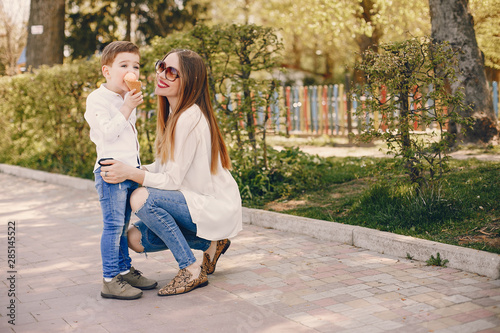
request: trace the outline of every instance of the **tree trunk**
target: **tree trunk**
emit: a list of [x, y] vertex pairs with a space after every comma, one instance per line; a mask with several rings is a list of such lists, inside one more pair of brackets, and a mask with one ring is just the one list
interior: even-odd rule
[[64, 38], [65, 8], [65, 0], [52, 0], [48, 1], [40, 0], [31, 0], [30, 9], [30, 14], [28, 26], [28, 39], [26, 52], [27, 62], [27, 68], [33, 69], [43, 65], [63, 64]]
[[293, 54], [290, 56], [293, 57], [293, 64], [294, 68], [299, 69], [301, 68], [301, 54], [302, 48], [300, 44], [300, 40], [299, 35], [295, 34], [293, 35], [292, 48]]
[[471, 106], [472, 110], [459, 110], [461, 116], [474, 118], [473, 128], [461, 135], [459, 126], [453, 123], [449, 130], [455, 133], [459, 139], [466, 143], [490, 142], [498, 133], [497, 119], [494, 113], [492, 98], [486, 79], [483, 59], [476, 40], [472, 15], [468, 11], [468, 0], [429, 0], [432, 29], [432, 38], [437, 42], [448, 41], [452, 47], [462, 50], [458, 55], [457, 82], [451, 86], [453, 92], [463, 86], [465, 97], [465, 104]]
[[332, 78], [333, 76], [333, 71], [335, 67], [334, 64], [334, 62], [331, 56], [330, 57], [330, 52], [325, 52], [324, 57], [325, 55], [325, 73], [323, 77], [327, 80]]
[[[399, 118], [400, 125], [399, 130], [401, 134], [401, 149], [406, 168], [412, 184], [418, 184], [420, 187], [421, 185], [420, 169], [418, 167], [419, 162], [417, 158], [415, 158], [415, 151], [414, 151], [410, 135], [410, 130], [411, 126], [410, 121], [410, 106], [409, 102], [410, 94], [407, 90], [401, 90], [399, 96], [399, 100], [401, 101], [400, 112], [400, 120]], [[403, 87], [407, 87], [409, 84], [402, 84]]]
[[[364, 34], [357, 35], [355, 40], [358, 45], [360, 53], [363, 58], [361, 61], [363, 63], [365, 52], [371, 49], [375, 52], [378, 52], [378, 47], [381, 36], [381, 32], [375, 22], [373, 22], [373, 17], [378, 13], [378, 9], [377, 9], [373, 0], [362, 0], [360, 3], [362, 10], [358, 15], [357, 13], [357, 18], [366, 22], [370, 24], [373, 28], [371, 36]], [[354, 82], [362, 84], [365, 80], [364, 73], [358, 70], [355, 70], [354, 77]]]
[[132, 12], [131, 8], [132, 4], [131, 1], [128, 0], [124, 2], [124, 14], [126, 18], [126, 30], [125, 41], [131, 41], [131, 18]]

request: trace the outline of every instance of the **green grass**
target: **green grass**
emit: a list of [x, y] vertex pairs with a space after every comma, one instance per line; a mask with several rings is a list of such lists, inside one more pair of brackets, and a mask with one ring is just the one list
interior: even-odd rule
[[483, 146], [479, 146], [461, 145], [457, 146], [455, 150], [458, 151], [465, 151], [470, 152], [476, 154], [500, 154], [500, 145], [494, 145], [490, 144], [490, 145]]
[[327, 158], [328, 167], [322, 168], [321, 179], [314, 182], [314, 186], [303, 186], [300, 192], [277, 198], [268, 197], [246, 205], [283, 213], [371, 228], [455, 245], [459, 245], [500, 254], [500, 163], [479, 161], [475, 159], [450, 161], [451, 172], [446, 173], [440, 182], [423, 191], [419, 191], [405, 182], [406, 175], [395, 166], [393, 158]]

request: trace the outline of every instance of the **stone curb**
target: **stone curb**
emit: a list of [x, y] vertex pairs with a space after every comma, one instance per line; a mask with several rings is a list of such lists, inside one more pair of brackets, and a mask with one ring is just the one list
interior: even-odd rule
[[[366, 249], [380, 253], [398, 257], [405, 258], [409, 255], [413, 260], [425, 261], [439, 253], [441, 258], [448, 260], [447, 267], [463, 270], [496, 279], [500, 279], [500, 255], [492, 253], [405, 236], [362, 227], [324, 221], [249, 208], [243, 208], [243, 222], [266, 228], [270, 228], [282, 231], [307, 235], [318, 239], [337, 242]], [[95, 190], [93, 181], [64, 175], [56, 174], [4, 164], [0, 164], [0, 172], [17, 176], [79, 189], [91, 191]]]
[[432, 256], [436, 257], [438, 252], [442, 260], [448, 259], [447, 267], [463, 270], [496, 279], [500, 278], [500, 255], [483, 251], [425, 240], [362, 227], [324, 221], [254, 209], [244, 208], [244, 222], [267, 228], [271, 228], [279, 230], [304, 234], [320, 239], [343, 243], [365, 249], [388, 255], [405, 258], [409, 255], [412, 259], [425, 262]]
[[35, 170], [13, 165], [4, 164], [0, 164], [0, 172], [21, 177], [54, 184], [70, 187], [78, 189], [83, 190], [95, 191], [95, 186], [93, 181], [86, 179], [79, 178], [60, 174], [56, 174], [43, 171]]

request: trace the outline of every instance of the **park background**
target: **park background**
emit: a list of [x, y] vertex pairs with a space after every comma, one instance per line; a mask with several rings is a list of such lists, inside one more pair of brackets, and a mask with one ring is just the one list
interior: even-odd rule
[[[364, 73], [355, 67], [368, 51], [383, 52], [383, 45], [438, 34], [431, 24], [431, 8], [436, 12], [437, 1], [398, 1], [314, 0], [304, 4], [297, 1], [46, 1], [34, 0], [30, 2], [2, 2], [1, 10], [3, 25], [1, 50], [0, 109], [0, 162], [91, 179], [96, 150], [88, 138], [88, 127], [83, 118], [86, 96], [102, 82], [97, 57], [104, 46], [112, 40], [130, 40], [141, 46], [143, 91], [150, 97], [140, 109], [139, 129], [143, 160], [149, 162], [153, 157], [155, 110], [153, 63], [173, 47], [189, 47], [201, 51], [209, 63], [214, 98], [233, 158], [233, 174], [239, 185], [245, 206], [281, 211], [286, 213], [363, 226], [500, 253], [500, 225], [499, 162], [473, 160], [448, 160], [443, 175], [424, 188], [407, 180], [405, 169], [392, 154], [385, 158], [327, 158], [306, 154], [299, 148], [303, 145], [386, 147], [379, 139], [362, 144], [347, 134], [358, 134], [362, 120], [379, 128], [383, 123], [377, 112], [359, 116], [347, 92], [350, 86], [365, 83]], [[464, 137], [442, 154], [466, 147], [494, 156], [498, 154], [498, 83], [500, 76], [499, 1], [462, 1], [446, 9], [455, 20], [472, 16], [474, 38], [481, 52], [481, 69], [485, 78], [481, 84], [488, 92], [480, 98], [490, 101], [489, 110], [478, 110], [490, 122], [478, 132], [490, 133], [483, 137]], [[424, 138], [433, 128], [416, 123], [411, 135]]]

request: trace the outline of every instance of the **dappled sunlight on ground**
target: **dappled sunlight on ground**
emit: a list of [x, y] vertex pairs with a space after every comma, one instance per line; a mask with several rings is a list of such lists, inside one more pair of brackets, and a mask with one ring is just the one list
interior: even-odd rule
[[[500, 327], [500, 281], [453, 269], [427, 266], [423, 263], [389, 256], [344, 244], [316, 239], [308, 236], [245, 224], [242, 232], [234, 238], [228, 251], [220, 258], [215, 273], [209, 276], [209, 285], [184, 295], [172, 297], [158, 297], [155, 290], [145, 291], [140, 299], [133, 301], [119, 301], [100, 298], [102, 275], [99, 243], [101, 231], [101, 214], [95, 193], [18, 178], [0, 173], [0, 181], [9, 192], [0, 194], [1, 216], [4, 221], [16, 221], [17, 278], [16, 283], [16, 326], [8, 325], [5, 317], [0, 317], [0, 331], [25, 332], [128, 332], [151, 333], [170, 331], [202, 332], [337, 332], [421, 332], [440, 329], [450, 332], [475, 332]], [[141, 270], [147, 277], [156, 279], [161, 287], [176, 275], [178, 266], [169, 250], [145, 255], [131, 252], [134, 267]], [[0, 241], [5, 245], [7, 229], [3, 222], [0, 232]], [[7, 295], [5, 280], [0, 286], [0, 294]], [[303, 200], [290, 201], [290, 205], [302, 205]], [[201, 259], [201, 251], [195, 251], [196, 258]], [[3, 297], [1, 306], [6, 306], [7, 299]], [[5, 264], [5, 256], [0, 256], [0, 262]]]

